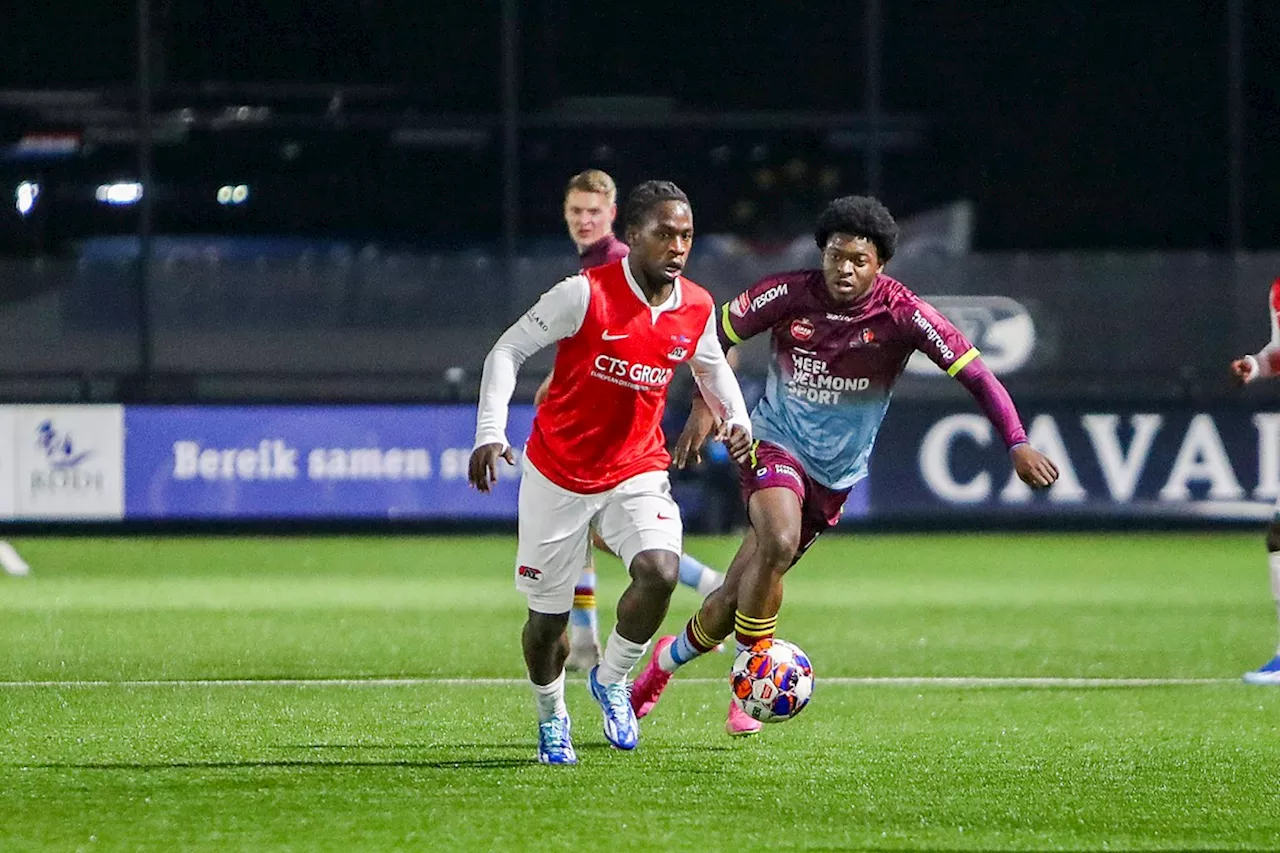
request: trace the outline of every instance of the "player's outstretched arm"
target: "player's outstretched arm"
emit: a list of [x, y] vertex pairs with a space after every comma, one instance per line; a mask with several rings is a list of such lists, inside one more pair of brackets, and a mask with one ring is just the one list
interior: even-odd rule
[[[677, 441], [673, 457], [676, 466], [683, 469], [691, 460], [696, 464], [701, 462], [701, 449], [712, 436], [723, 441], [729, 436], [723, 421], [715, 415], [703, 397], [699, 387], [699, 393], [694, 395], [690, 415]], [[726, 362], [736, 374], [740, 362], [739, 351], [722, 335], [720, 339]]]
[[941, 369], [965, 386], [999, 434], [1009, 450], [1012, 463], [1019, 477], [1027, 484], [1036, 488], [1049, 487], [1058, 477], [1058, 471], [1054, 463], [1028, 443], [1025, 430], [1008, 391], [983, 362], [979, 352], [951, 322], [925, 301], [917, 299], [913, 304], [914, 311], [906, 325], [913, 336], [916, 348], [922, 351]]
[[1280, 343], [1273, 341], [1256, 354], [1243, 356], [1232, 361], [1230, 365], [1230, 376], [1235, 385], [1242, 386], [1261, 378], [1271, 378], [1280, 373]]
[[1030, 445], [1015, 406], [1007, 390], [978, 356], [974, 358], [955, 376], [971, 394], [1003, 439], [1009, 450], [1012, 463], [1020, 479], [1032, 488], [1047, 488], [1057, 480], [1059, 473], [1057, 467], [1050, 459]]
[[1230, 365], [1230, 375], [1233, 382], [1238, 386], [1242, 386], [1252, 381], [1258, 376], [1259, 366], [1254, 356], [1246, 355], [1232, 361]]
[[1256, 354], [1243, 356], [1232, 361], [1229, 368], [1231, 379], [1238, 385], [1243, 385], [1260, 378], [1270, 377], [1280, 374], [1280, 278], [1271, 284], [1269, 299], [1269, 307], [1271, 331], [1271, 341]]
[[497, 459], [501, 457], [514, 465], [514, 454], [505, 433], [511, 397], [515, 389], [518, 369], [529, 356], [559, 340], [576, 334], [585, 318], [589, 297], [589, 286], [585, 278], [580, 275], [565, 279], [546, 292], [535, 305], [501, 335], [485, 359], [482, 375], [474, 446], [468, 469], [469, 483], [480, 492], [488, 492], [497, 478]]
[[[699, 392], [686, 427], [677, 446], [680, 462], [687, 460], [690, 450], [697, 456], [703, 443], [712, 430], [724, 430], [726, 443], [732, 455], [737, 456], [734, 447], [745, 439], [746, 445], [750, 444], [751, 429], [743, 394], [717, 335], [716, 316], [712, 313], [698, 341], [690, 363]], [[696, 403], [701, 401], [707, 410], [701, 413]]]
[[1057, 467], [1049, 458], [1029, 444], [1025, 443], [1016, 446], [1009, 452], [1016, 472], [1022, 481], [1033, 488], [1046, 488], [1054, 483], [1059, 475]]
[[483, 493], [489, 492], [493, 484], [497, 482], [498, 476], [497, 460], [502, 457], [510, 467], [516, 464], [512, 448], [501, 442], [486, 444], [476, 448], [470, 457], [468, 477], [470, 485]]
[[732, 458], [740, 464], [745, 464], [750, 460], [753, 443], [752, 434], [742, 425], [737, 423], [728, 424], [727, 432], [721, 437]]

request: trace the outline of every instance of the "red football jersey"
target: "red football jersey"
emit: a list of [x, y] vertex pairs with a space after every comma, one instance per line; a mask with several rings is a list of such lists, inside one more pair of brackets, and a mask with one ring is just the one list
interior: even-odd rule
[[658, 313], [631, 288], [623, 268], [625, 260], [584, 271], [589, 285], [589, 303], [579, 331], [558, 343], [553, 380], [546, 400], [538, 407], [526, 451], [529, 460], [553, 483], [574, 493], [587, 494], [603, 492], [638, 474], [666, 469], [671, 464], [661, 426], [668, 386], [678, 366], [691, 358], [715, 307], [710, 293], [686, 278], [679, 279], [679, 305]]
[[1260, 374], [1266, 376], [1273, 376], [1280, 375], [1280, 279], [1276, 279], [1271, 285], [1269, 299], [1272, 337], [1270, 343], [1254, 356], [1260, 365]]

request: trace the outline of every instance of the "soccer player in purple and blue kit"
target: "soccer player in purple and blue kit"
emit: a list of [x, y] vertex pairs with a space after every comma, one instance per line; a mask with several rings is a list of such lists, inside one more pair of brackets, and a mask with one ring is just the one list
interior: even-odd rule
[[[719, 589], [708, 596], [680, 635], [659, 640], [649, 664], [633, 684], [632, 703], [638, 718], [650, 712], [672, 673], [734, 632], [740, 650], [773, 635], [782, 598], [782, 578], [822, 533], [836, 524], [852, 486], [867, 475], [869, 459], [894, 386], [914, 351], [919, 350], [968, 389], [1005, 442], [1017, 475], [1031, 487], [1048, 488], [1059, 476], [1053, 462], [1030, 446], [1011, 398], [960, 331], [923, 299], [881, 271], [896, 249], [898, 229], [888, 210], [873, 197], [849, 196], [831, 201], [818, 220], [815, 237], [822, 254], [822, 268], [768, 276], [722, 308], [719, 333], [725, 348], [770, 330], [773, 356], [765, 394], [750, 417], [756, 441], [752, 463], [739, 471], [751, 525]], [[675, 462], [681, 466], [717, 426], [707, 409], [696, 407], [676, 447]], [[730, 735], [750, 735], [762, 727], [731, 703], [726, 728]]]

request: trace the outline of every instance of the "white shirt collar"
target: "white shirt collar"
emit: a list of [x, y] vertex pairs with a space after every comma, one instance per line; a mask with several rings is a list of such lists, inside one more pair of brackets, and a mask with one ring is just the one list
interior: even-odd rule
[[665, 311], [673, 310], [681, 306], [682, 299], [682, 292], [681, 277], [677, 276], [674, 282], [672, 291], [667, 300], [656, 306], [652, 306], [633, 276], [628, 258], [624, 258], [621, 262], [628, 285], [637, 298], [652, 310], [652, 319], [656, 321], [659, 314]]

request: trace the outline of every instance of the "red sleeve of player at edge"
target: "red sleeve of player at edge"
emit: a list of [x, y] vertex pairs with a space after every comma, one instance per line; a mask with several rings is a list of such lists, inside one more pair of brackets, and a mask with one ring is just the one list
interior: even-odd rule
[[1269, 298], [1269, 307], [1271, 327], [1271, 342], [1254, 357], [1259, 363], [1263, 374], [1272, 376], [1280, 374], [1280, 277], [1272, 283]]

